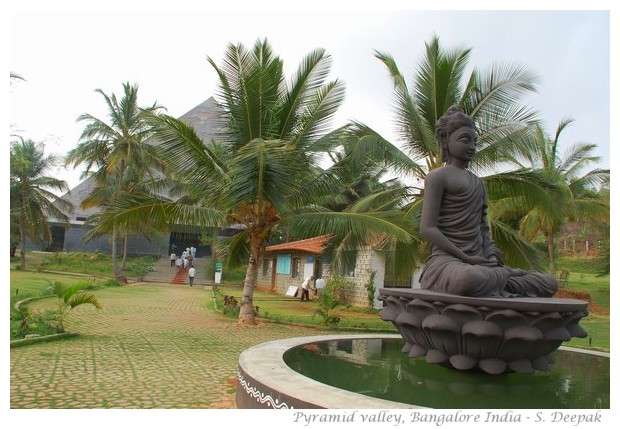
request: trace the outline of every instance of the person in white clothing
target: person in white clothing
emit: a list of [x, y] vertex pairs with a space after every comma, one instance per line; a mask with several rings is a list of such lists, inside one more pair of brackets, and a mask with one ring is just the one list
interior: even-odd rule
[[310, 276], [305, 279], [301, 286], [302, 291], [301, 292], [301, 301], [309, 301], [309, 293], [310, 283], [314, 280], [314, 276]]
[[192, 287], [194, 282], [195, 274], [196, 276], [196, 271], [193, 265], [189, 268], [188, 272], [190, 287]]

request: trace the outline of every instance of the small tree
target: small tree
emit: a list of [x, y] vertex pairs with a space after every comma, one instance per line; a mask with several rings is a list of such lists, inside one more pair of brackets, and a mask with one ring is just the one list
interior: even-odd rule
[[329, 278], [322, 294], [331, 295], [338, 305], [348, 304], [348, 296], [350, 292], [353, 287], [352, 283], [345, 278], [341, 276], [336, 275]]
[[53, 319], [55, 320], [57, 332], [61, 333], [65, 332], [64, 325], [64, 321], [71, 310], [76, 307], [83, 304], [93, 304], [98, 310], [102, 308], [96, 297], [91, 293], [82, 290], [90, 286], [88, 282], [80, 282], [68, 286], [59, 281], [48, 281], [53, 294], [58, 298], [57, 307], [53, 314]]
[[341, 317], [336, 314], [333, 310], [340, 304], [335, 298], [333, 294], [326, 291], [320, 294], [319, 302], [319, 306], [314, 315], [316, 316], [317, 314], [322, 317], [324, 324], [330, 327], [335, 327], [340, 323]]
[[376, 273], [375, 269], [370, 272], [369, 278], [365, 285], [365, 287], [367, 291], [367, 300], [368, 308], [373, 310], [374, 306], [376, 288], [374, 283], [375, 281]]
[[338, 306], [346, 303], [348, 291], [352, 288], [351, 282], [340, 276], [331, 276], [328, 280], [324, 289], [319, 296], [319, 306], [314, 315], [320, 315], [323, 319], [324, 324], [331, 327], [336, 327], [342, 318], [333, 311]]

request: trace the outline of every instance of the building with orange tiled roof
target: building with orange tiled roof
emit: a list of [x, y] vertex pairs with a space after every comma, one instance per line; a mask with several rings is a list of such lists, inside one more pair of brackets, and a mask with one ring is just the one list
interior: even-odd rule
[[[257, 289], [285, 294], [300, 287], [306, 277], [313, 275], [317, 283], [326, 282], [332, 274], [332, 268], [329, 258], [323, 254], [329, 239], [327, 235], [269, 246], [268, 246], [261, 266], [258, 271], [257, 282]], [[346, 278], [353, 286], [347, 295], [348, 304], [366, 308], [368, 302], [366, 286], [374, 270], [374, 281], [375, 293], [380, 288], [419, 288], [418, 273], [414, 273], [407, 279], [392, 279], [386, 276], [384, 258], [380, 251], [369, 245], [357, 250], [354, 262], [345, 263], [338, 274]], [[375, 300], [375, 306], [380, 306], [379, 302]]]

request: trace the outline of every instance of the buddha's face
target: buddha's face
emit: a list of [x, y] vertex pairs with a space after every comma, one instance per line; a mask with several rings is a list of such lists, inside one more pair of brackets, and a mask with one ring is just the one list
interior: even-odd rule
[[474, 128], [467, 126], [462, 126], [450, 134], [448, 141], [448, 150], [451, 158], [457, 159], [467, 163], [473, 158], [476, 148], [477, 135]]

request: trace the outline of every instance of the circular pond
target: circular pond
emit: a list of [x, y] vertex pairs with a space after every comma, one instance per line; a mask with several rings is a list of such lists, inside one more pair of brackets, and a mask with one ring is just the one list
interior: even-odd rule
[[575, 349], [562, 348], [553, 354], [555, 361], [550, 367], [550, 371], [527, 374], [512, 373], [500, 375], [490, 375], [485, 373], [459, 371], [427, 363], [424, 358], [413, 359], [400, 351], [404, 343], [400, 335], [336, 335], [292, 338], [260, 344], [245, 351], [240, 355], [237, 385], [237, 408], [370, 408], [507, 409], [525, 409], [610, 408], [610, 381], [609, 354], [584, 352]]

